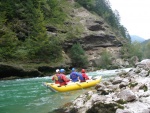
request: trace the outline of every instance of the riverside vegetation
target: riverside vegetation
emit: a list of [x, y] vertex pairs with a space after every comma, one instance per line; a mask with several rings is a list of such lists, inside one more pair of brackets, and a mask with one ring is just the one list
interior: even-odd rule
[[[83, 34], [85, 30], [83, 25], [79, 24], [79, 18], [73, 18], [73, 10], [83, 7], [90, 12], [103, 18], [104, 22], [108, 24], [114, 34], [123, 45], [121, 52], [121, 59], [127, 59], [133, 56], [137, 56], [139, 59], [148, 58], [150, 57], [149, 53], [150, 43], [143, 47], [138, 43], [131, 43], [129, 34], [127, 30], [124, 26], [120, 24], [120, 19], [119, 15], [117, 11], [112, 11], [109, 2], [106, 0], [33, 0], [35, 1], [27, 0], [22, 1], [18, 0], [11, 1], [9, 0], [4, 1], [0, 1], [0, 15], [1, 13], [0, 20], [0, 62], [15, 65], [13, 64], [20, 65], [24, 68], [35, 68], [38, 66], [56, 66], [60, 67], [64, 59], [65, 54], [64, 43], [69, 40], [76, 39], [80, 39]], [[67, 53], [71, 60], [70, 66], [80, 67], [82, 66], [88, 68], [88, 58], [85, 53], [85, 49], [83, 49], [83, 45], [79, 43], [74, 43], [68, 51], [67, 49]], [[109, 64], [111, 64], [111, 54], [105, 50], [102, 54], [103, 61], [98, 68], [110, 68]]]

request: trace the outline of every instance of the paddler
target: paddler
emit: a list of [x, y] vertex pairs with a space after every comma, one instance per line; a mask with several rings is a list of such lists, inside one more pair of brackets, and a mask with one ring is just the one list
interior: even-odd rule
[[56, 73], [57, 74], [53, 75], [52, 80], [55, 81], [55, 84], [59, 84], [58, 77], [60, 73], [60, 70], [58, 69], [56, 69]]
[[64, 69], [60, 69], [60, 73], [58, 77], [58, 79], [60, 86], [67, 85], [67, 82], [71, 81], [66, 77], [65, 72], [65, 70]]

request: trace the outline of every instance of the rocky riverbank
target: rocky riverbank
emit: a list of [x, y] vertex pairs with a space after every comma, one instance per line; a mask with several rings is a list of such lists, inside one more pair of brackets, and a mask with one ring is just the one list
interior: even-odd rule
[[136, 64], [136, 68], [131, 69], [129, 72], [122, 72], [118, 74], [119, 75], [107, 81], [103, 81], [95, 87], [96, 91], [96, 93], [92, 91], [90, 91], [85, 94], [81, 95], [72, 102], [60, 109], [55, 111], [55, 112], [64, 111], [63, 113], [150, 113], [150, 59], [146, 59]]
[[25, 78], [40, 77], [49, 76], [53, 75], [55, 72], [55, 70], [59, 68], [59, 69], [63, 67], [66, 71], [69, 71], [69, 67], [65, 66], [50, 66], [47, 64], [22, 64], [5, 63], [0, 62], [0, 80], [8, 80], [12, 79]]

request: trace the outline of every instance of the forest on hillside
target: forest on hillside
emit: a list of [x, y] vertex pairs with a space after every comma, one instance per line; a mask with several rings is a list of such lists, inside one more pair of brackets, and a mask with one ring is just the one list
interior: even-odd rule
[[[61, 45], [65, 40], [69, 40], [71, 38], [80, 38], [80, 35], [82, 32], [79, 25], [75, 27], [77, 28], [73, 29], [71, 24], [66, 26], [65, 22], [71, 20], [71, 16], [69, 14], [69, 10], [73, 8], [83, 7], [91, 12], [96, 14], [102, 17], [112, 28], [117, 35], [123, 37], [129, 41], [124, 46], [122, 51], [123, 57], [130, 57], [131, 55], [135, 55], [143, 58], [142, 48], [140, 44], [130, 44], [130, 37], [127, 30], [124, 26], [120, 24], [120, 19], [119, 15], [117, 11], [112, 11], [108, 0], [75, 0], [76, 3], [74, 5], [70, 5], [68, 0], [22, 0], [24, 1], [16, 0], [0, 0], [0, 15], [1, 13], [0, 20], [0, 62], [10, 61], [33, 62], [52, 62], [56, 63], [61, 61], [63, 57], [62, 52], [63, 49]], [[47, 34], [48, 26], [53, 26], [58, 29], [56, 36]], [[150, 57], [148, 51], [149, 45], [144, 47], [145, 51], [144, 57]], [[81, 50], [84, 56], [84, 50], [80, 47], [76, 47]], [[135, 53], [131, 51], [134, 49]], [[74, 51], [73, 48], [70, 50]], [[78, 63], [83, 63], [82, 61]]]

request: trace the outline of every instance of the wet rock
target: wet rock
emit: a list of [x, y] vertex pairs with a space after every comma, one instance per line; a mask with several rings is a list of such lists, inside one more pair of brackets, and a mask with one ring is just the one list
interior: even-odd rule
[[101, 95], [107, 95], [111, 92], [113, 92], [112, 89], [107, 89], [109, 88], [101, 89], [103, 88], [99, 89], [98, 88], [98, 93]]
[[116, 113], [116, 109], [119, 107], [118, 104], [111, 102], [113, 103], [109, 102], [111, 103], [106, 103], [100, 102], [95, 104], [92, 106], [93, 107], [89, 109], [85, 112], [88, 113]]
[[137, 68], [133, 71], [138, 74], [143, 70], [141, 68]]
[[[150, 107], [150, 105], [146, 103], [144, 103], [137, 101], [133, 101], [135, 102], [130, 102], [126, 104], [125, 103], [124, 110], [127, 110], [131, 112], [132, 113], [143, 113], [147, 112]], [[149, 113], [149, 112], [148, 111], [148, 113]]]
[[119, 91], [119, 84], [115, 85], [109, 85], [106, 87], [110, 90], [108, 91], [111, 92]]
[[102, 83], [99, 84], [98, 83], [95, 87], [96, 90], [100, 91], [101, 89], [105, 89], [106, 87], [107, 86]]
[[148, 88], [145, 84], [141, 84], [143, 85], [139, 86], [139, 89], [143, 89], [144, 91], [144, 92], [148, 90]]
[[68, 111], [75, 111], [75, 113], [150, 113], [150, 78], [148, 74], [149, 74], [150, 70], [143, 68], [137, 67], [133, 69], [132, 69], [127, 73], [123, 73], [121, 74], [117, 77], [115, 77], [103, 82], [103, 81], [99, 84], [97, 84], [95, 88], [97, 91], [97, 93], [89, 92], [81, 96], [74, 101], [75, 103], [70, 107]]
[[141, 113], [150, 113], [150, 108], [146, 108], [148, 109], [143, 109]]
[[131, 90], [127, 89], [124, 90], [119, 93], [118, 93], [117, 97], [122, 99], [128, 102], [130, 102], [136, 100], [136, 96]]
[[142, 70], [139, 74], [139, 75], [144, 77], [149, 76], [149, 75], [148, 71], [144, 70]]
[[120, 83], [119, 87], [120, 89], [125, 87], [128, 86], [128, 83], [123, 82], [121, 83]]
[[120, 77], [116, 77], [112, 82], [112, 84], [115, 84], [113, 85], [118, 84], [122, 82], [122, 80]]
[[146, 59], [142, 60], [142, 61], [135, 64], [137, 67], [146, 69], [150, 69], [150, 59]]
[[128, 77], [129, 77], [129, 75], [126, 71], [122, 71], [116, 75], [118, 75], [119, 76], [123, 78]]

